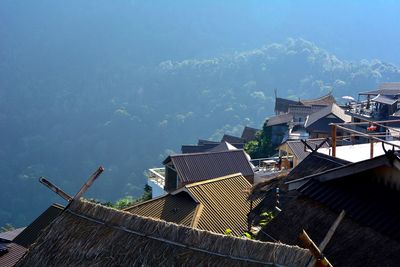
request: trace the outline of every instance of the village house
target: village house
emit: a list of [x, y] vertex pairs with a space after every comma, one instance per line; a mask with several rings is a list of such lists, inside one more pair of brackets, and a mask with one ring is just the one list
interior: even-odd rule
[[296, 196], [287, 201], [281, 212], [259, 232], [258, 237], [262, 241], [270, 240], [279, 241], [293, 245], [299, 244], [298, 238], [303, 229], [309, 234], [334, 266], [396, 266], [400, 258], [400, 235], [397, 228], [400, 222], [400, 212], [399, 207], [392, 204], [400, 201], [400, 162], [397, 154], [389, 150], [387, 154], [360, 162], [347, 164], [290, 181], [288, 185], [289, 192], [297, 192]]
[[325, 138], [331, 136], [331, 132], [332, 130], [330, 124], [333, 123], [340, 123], [351, 122], [351, 116], [347, 115], [344, 110], [335, 104], [332, 104], [316, 112], [309, 115], [306, 120], [304, 126], [311, 138]]
[[182, 187], [187, 184], [203, 181], [209, 179], [220, 177], [236, 173], [240, 173], [251, 183], [253, 183], [254, 177], [254, 173], [253, 168], [250, 162], [250, 158], [242, 149], [237, 149], [233, 150], [199, 153], [171, 155], [166, 158], [163, 163], [165, 167], [165, 183], [164, 190], [170, 192]]
[[[287, 158], [291, 163], [291, 167], [295, 167], [312, 152], [310, 150], [302, 141], [303, 140], [297, 140], [295, 141], [287, 141], [281, 144], [278, 148], [278, 156], [282, 158]], [[329, 145], [326, 139], [320, 138], [318, 139], [307, 139], [307, 144], [313, 148], [314, 149], [318, 147], [329, 147]]]
[[137, 215], [159, 219], [191, 227], [218, 233], [224, 234], [228, 228], [234, 236], [241, 236], [248, 228], [247, 216], [253, 205], [258, 205], [259, 199], [252, 202], [247, 200], [248, 194], [252, 186], [240, 173], [203, 181], [186, 185], [179, 189], [168, 194], [130, 207], [124, 210]]
[[223, 235], [140, 216], [80, 200], [73, 200], [70, 204], [46, 230], [30, 248], [27, 254], [18, 262], [17, 267], [56, 266], [196, 266], [206, 266], [210, 265], [223, 266], [305, 266], [312, 256], [308, 250], [279, 243], [263, 242]]

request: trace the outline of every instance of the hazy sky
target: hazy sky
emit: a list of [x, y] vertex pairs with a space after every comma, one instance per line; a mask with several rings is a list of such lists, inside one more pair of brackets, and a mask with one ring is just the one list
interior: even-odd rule
[[400, 64], [400, 55], [396, 52], [400, 44], [400, 25], [398, 13], [400, 9], [400, 1], [274, 1], [270, 0], [224, 1], [160, 1], [153, 0], [127, 1], [103, 1], [99, 0], [79, 1], [19, 1], [3, 0], [0, 4], [0, 40], [1, 55], [12, 61], [26, 61], [29, 57], [34, 63], [37, 59], [66, 61], [66, 65], [72, 59], [92, 61], [101, 56], [111, 61], [126, 60], [139, 64], [154, 63], [166, 59], [180, 59], [196, 57], [206, 57], [238, 50], [256, 48], [268, 43], [282, 41], [289, 37], [301, 37], [335, 53], [342, 58], [350, 59], [377, 58]]

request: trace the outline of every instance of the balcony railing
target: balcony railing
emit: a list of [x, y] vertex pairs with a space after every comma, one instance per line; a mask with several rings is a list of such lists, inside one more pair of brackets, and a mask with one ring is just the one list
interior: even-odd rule
[[162, 188], [164, 188], [165, 184], [165, 169], [163, 168], [153, 168], [148, 170], [147, 169], [146, 175], [149, 181], [151, 181], [157, 185]]

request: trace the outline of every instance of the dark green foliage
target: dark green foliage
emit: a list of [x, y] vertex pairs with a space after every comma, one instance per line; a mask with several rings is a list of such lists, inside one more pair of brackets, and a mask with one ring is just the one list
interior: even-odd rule
[[252, 159], [263, 158], [269, 157], [273, 155], [275, 151], [274, 147], [271, 144], [270, 139], [268, 136], [268, 130], [264, 125], [263, 129], [256, 134], [256, 140], [248, 142], [244, 146], [245, 151], [249, 154]]
[[268, 224], [272, 219], [273, 221], [274, 216], [272, 212], [262, 212], [260, 215], [260, 220], [258, 224], [259, 226], [263, 227]]
[[88, 201], [106, 206], [111, 207], [118, 209], [124, 209], [135, 204], [145, 201], [150, 200], [152, 197], [152, 190], [150, 186], [146, 184], [144, 187], [144, 191], [142, 195], [140, 196], [141, 197], [135, 198], [131, 196], [126, 196], [122, 198], [117, 200], [115, 203], [109, 202], [105, 202], [97, 199], [91, 198], [87, 199]]

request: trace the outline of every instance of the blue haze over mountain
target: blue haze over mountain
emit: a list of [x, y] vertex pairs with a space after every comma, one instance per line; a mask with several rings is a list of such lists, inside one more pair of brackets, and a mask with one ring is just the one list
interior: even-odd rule
[[400, 81], [400, 54], [396, 52], [400, 44], [400, 22], [397, 15], [400, 4], [396, 1], [265, 1], [17, 1], [4, 0], [0, 4], [0, 182], [0, 226], [8, 222], [21, 226], [27, 223], [52, 202], [61, 200], [39, 184], [36, 179], [43, 174], [71, 194], [75, 192], [98, 165], [103, 164], [107, 170], [90, 190], [88, 196], [113, 201], [125, 195], [140, 195], [145, 181], [143, 172], [146, 168], [158, 166], [168, 153], [179, 150], [180, 143], [194, 143], [197, 138], [219, 138], [224, 132], [238, 134], [245, 124], [260, 127], [264, 119], [272, 113], [273, 89], [277, 88], [281, 97], [302, 98], [312, 97], [332, 91], [336, 97], [372, 88], [383, 81]]

